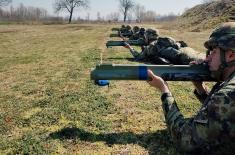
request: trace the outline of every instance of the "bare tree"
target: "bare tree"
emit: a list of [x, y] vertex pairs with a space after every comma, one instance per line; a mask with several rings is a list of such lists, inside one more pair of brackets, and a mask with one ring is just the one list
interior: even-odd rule
[[5, 10], [5, 11], [0, 12], [0, 18], [5, 20], [12, 21], [38, 21], [42, 20], [46, 18], [48, 18], [47, 12], [46, 10], [42, 8], [32, 7], [31, 6], [27, 7], [25, 7], [22, 3], [16, 8], [15, 9], [12, 5], [9, 9], [9, 11]]
[[6, 6], [10, 4], [12, 1], [13, 0], [0, 0], [0, 7]]
[[141, 21], [143, 21], [145, 13], [145, 7], [138, 4], [134, 7], [134, 13], [136, 18], [136, 22], [137, 21], [141, 23]]
[[90, 20], [90, 13], [87, 13], [86, 20], [88, 23]]
[[100, 12], [97, 12], [97, 20], [98, 22], [101, 21], [101, 17]]
[[69, 23], [71, 23], [74, 10], [75, 10], [75, 8], [81, 7], [86, 9], [89, 8], [89, 0], [55, 0], [55, 5], [54, 3], [55, 8], [55, 12], [57, 12], [57, 13], [65, 10], [69, 12], [70, 16], [69, 17]]
[[119, 19], [120, 14], [118, 12], [115, 12], [108, 14], [106, 18], [108, 20], [117, 22]]
[[145, 12], [144, 19], [145, 21], [150, 22], [154, 22], [156, 19], [157, 15], [155, 11], [154, 11], [148, 10], [150, 11]]
[[156, 21], [160, 22], [167, 21], [173, 21], [177, 19], [178, 16], [179, 18], [180, 14], [175, 14], [172, 12], [167, 15], [157, 15], [156, 17]]
[[125, 23], [129, 12], [134, 6], [134, 2], [131, 0], [119, 0], [119, 7], [121, 11], [123, 13], [124, 19], [124, 21]]

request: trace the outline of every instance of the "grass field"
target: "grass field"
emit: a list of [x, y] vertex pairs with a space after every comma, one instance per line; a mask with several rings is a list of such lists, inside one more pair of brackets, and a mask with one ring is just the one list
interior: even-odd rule
[[[91, 68], [101, 61], [101, 52], [102, 54], [102, 61], [108, 63], [134, 63], [127, 60], [132, 57], [128, 51], [122, 47], [109, 49], [106, 49], [105, 44], [114, 25], [52, 25], [48, 26], [42, 25], [0, 25], [0, 146], [0, 154], [110, 154], [114, 155], [119, 154], [123, 155], [136, 154], [177, 154], [168, 136], [160, 101], [160, 93], [150, 86], [145, 82], [135, 81], [112, 81], [111, 86], [102, 88], [94, 85], [89, 79], [89, 75]], [[191, 83], [187, 82], [170, 82], [169, 85], [174, 95], [183, 114], [187, 117], [189, 117], [196, 113], [200, 105], [192, 93], [193, 87]], [[163, 35], [171, 36], [177, 40], [184, 40], [192, 47], [199, 51], [204, 52], [203, 43], [209, 35], [209, 31], [199, 33], [170, 30], [161, 25], [142, 25], [146, 27], [158, 28], [162, 36]]]

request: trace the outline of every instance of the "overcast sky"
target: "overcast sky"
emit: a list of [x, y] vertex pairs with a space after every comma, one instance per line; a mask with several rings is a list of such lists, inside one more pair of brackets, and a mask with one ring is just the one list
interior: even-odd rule
[[[180, 13], [181, 14], [185, 9], [186, 8], [190, 8], [202, 2], [202, 0], [133, 0], [134, 2], [142, 5], [145, 6], [146, 10], [153, 10], [158, 14], [164, 15], [167, 14], [172, 13], [176, 14]], [[106, 17], [106, 15], [112, 12], [117, 12], [118, 10], [118, 0], [90, 0], [90, 9], [88, 10], [84, 10], [76, 11], [74, 14], [75, 17], [81, 16], [79, 17], [84, 18], [89, 12], [91, 20], [92, 19], [96, 19], [97, 17], [97, 12], [100, 12], [101, 16], [102, 17]], [[54, 15], [55, 15], [53, 9], [53, 4], [55, 0], [13, 0], [13, 6], [16, 6], [22, 3], [26, 6], [32, 6], [45, 8], [48, 12], [49, 14]], [[59, 14], [62, 15], [64, 14]]]

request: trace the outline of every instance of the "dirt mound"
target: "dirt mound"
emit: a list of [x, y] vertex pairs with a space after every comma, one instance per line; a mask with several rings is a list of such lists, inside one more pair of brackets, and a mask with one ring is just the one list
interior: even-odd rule
[[198, 5], [185, 11], [178, 19], [178, 23], [181, 28], [189, 28], [193, 31], [199, 31], [202, 29], [208, 29], [216, 27], [219, 24], [223, 22], [234, 21], [235, 21], [235, 0], [223, 0], [219, 1], [216, 1]]

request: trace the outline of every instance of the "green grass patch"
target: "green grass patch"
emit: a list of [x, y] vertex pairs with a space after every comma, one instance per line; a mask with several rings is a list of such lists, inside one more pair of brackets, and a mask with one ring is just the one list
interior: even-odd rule
[[[134, 81], [112, 81], [110, 87], [101, 88], [95, 85], [93, 81], [90, 81], [90, 70], [99, 62], [110, 63], [134, 64], [132, 57], [128, 51], [122, 47], [116, 48], [106, 49], [105, 44], [107, 38], [111, 32], [111, 26], [103, 25], [74, 25], [0, 25], [0, 47], [0, 99], [0, 154], [178, 154], [168, 137], [160, 100], [160, 93], [149, 86], [146, 82]], [[169, 85], [184, 115], [189, 117], [196, 113], [200, 105], [192, 93], [193, 87], [191, 83], [177, 82], [170, 82]], [[169, 35], [174, 37], [178, 40], [185, 39], [192, 42], [194, 47], [198, 50], [202, 50], [202, 48], [197, 48], [206, 38], [197, 38], [190, 32], [171, 31], [164, 29], [160, 29], [161, 35]], [[145, 25], [145, 27], [161, 27], [158, 25]], [[202, 36], [206, 36], [207, 33], [200, 32]]]

